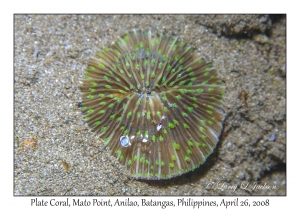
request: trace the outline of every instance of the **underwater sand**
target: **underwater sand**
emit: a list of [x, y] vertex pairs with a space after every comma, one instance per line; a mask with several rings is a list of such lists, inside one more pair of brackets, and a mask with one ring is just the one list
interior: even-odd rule
[[[14, 146], [14, 195], [286, 195], [286, 25], [285, 16], [239, 15], [227, 16], [199, 15], [61, 15], [15, 15], [14, 100]], [[80, 98], [79, 83], [88, 60], [96, 52], [133, 28], [146, 29], [179, 37], [197, 49], [205, 59], [212, 61], [225, 85], [224, 108], [225, 113], [224, 128], [215, 151], [201, 167], [191, 172], [169, 180], [155, 181], [141, 181], [131, 178], [115, 158], [111, 156], [104, 146], [104, 142], [88, 130], [79, 107]], [[223, 183], [228, 186], [239, 185], [244, 182], [252, 183], [257, 182], [277, 187], [273, 190], [246, 190], [238, 187], [236, 191], [206, 187], [211, 183]]]

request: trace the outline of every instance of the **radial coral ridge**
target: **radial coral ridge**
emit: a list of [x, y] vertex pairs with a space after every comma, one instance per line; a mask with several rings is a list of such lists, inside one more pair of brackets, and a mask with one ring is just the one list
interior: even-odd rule
[[81, 88], [83, 105], [82, 110], [89, 128], [98, 134], [105, 141], [111, 152], [127, 169], [133, 177], [143, 179], [166, 179], [176, 176], [194, 169], [205, 162], [206, 158], [211, 154], [217, 143], [222, 127], [223, 113], [222, 109], [223, 101], [224, 87], [211, 63], [206, 62], [191, 48], [177, 38], [169, 37], [163, 34], [159, 35], [135, 30], [120, 38], [109, 47], [99, 52], [88, 64]]

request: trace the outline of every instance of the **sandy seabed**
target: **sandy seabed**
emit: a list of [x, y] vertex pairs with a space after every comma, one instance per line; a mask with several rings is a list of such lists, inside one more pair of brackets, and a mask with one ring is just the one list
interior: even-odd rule
[[[14, 195], [286, 195], [286, 17], [281, 15], [68, 15], [15, 15], [14, 20], [14, 173]], [[224, 108], [226, 115], [220, 141], [214, 152], [201, 167], [191, 172], [169, 180], [153, 181], [142, 181], [131, 178], [115, 158], [111, 156], [104, 146], [104, 142], [88, 130], [84, 121], [78, 104], [81, 100], [79, 91], [80, 81], [88, 59], [113, 41], [133, 28], [150, 30], [179, 37], [197, 49], [205, 59], [212, 61], [225, 85]]]

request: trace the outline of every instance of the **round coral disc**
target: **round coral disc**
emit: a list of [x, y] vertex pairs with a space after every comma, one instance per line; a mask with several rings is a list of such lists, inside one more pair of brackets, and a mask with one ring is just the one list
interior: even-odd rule
[[223, 104], [224, 87], [211, 63], [206, 62], [191, 48], [176, 38], [160, 35], [135, 30], [120, 38], [111, 46], [101, 51], [89, 61], [81, 86], [82, 100], [82, 111], [89, 128], [103, 139], [113, 155], [124, 165], [133, 177], [141, 179], [167, 179], [192, 170], [204, 163], [206, 159], [213, 151], [216, 146], [222, 127], [222, 123], [224, 114], [222, 110]]

